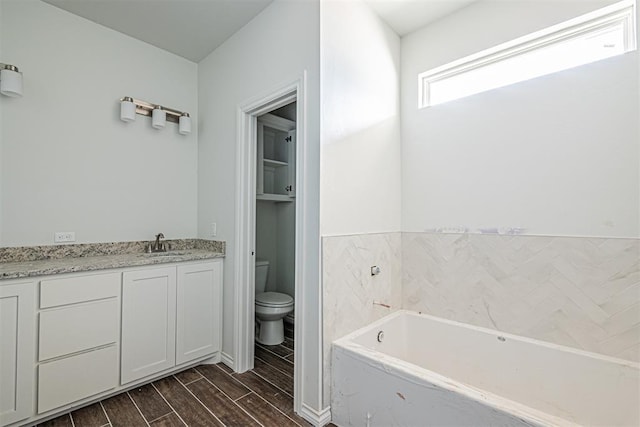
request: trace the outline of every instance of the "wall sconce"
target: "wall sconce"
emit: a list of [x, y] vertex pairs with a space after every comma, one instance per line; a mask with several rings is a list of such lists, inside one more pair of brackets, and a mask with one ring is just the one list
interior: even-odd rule
[[136, 110], [136, 106], [133, 101], [133, 98], [129, 97], [124, 97], [121, 102], [120, 108], [121, 106], [120, 116], [121, 120], [127, 122], [135, 121]]
[[152, 118], [152, 126], [156, 129], [163, 129], [167, 121], [178, 124], [178, 130], [181, 135], [188, 135], [191, 131], [191, 119], [188, 113], [162, 106], [157, 104], [153, 104], [130, 97], [124, 97], [120, 99], [120, 117], [122, 121], [129, 122], [134, 121], [136, 114], [147, 116]]
[[21, 97], [23, 91], [22, 74], [16, 66], [0, 63], [0, 93], [10, 97]]
[[191, 119], [189, 113], [184, 112], [180, 117], [179, 120], [179, 133], [183, 135], [185, 135], [191, 133]]
[[166, 111], [163, 110], [163, 107], [158, 105], [153, 109], [152, 114], [152, 127], [156, 129], [162, 129], [165, 127], [166, 121]]

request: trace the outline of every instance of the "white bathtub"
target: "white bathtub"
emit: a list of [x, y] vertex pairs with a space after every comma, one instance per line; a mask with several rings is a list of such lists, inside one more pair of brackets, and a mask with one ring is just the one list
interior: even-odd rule
[[[608, 357], [403, 310], [394, 313], [333, 343], [332, 362], [332, 420], [339, 426], [574, 426], [640, 426], [640, 364]], [[377, 340], [379, 331], [383, 332], [382, 343]]]

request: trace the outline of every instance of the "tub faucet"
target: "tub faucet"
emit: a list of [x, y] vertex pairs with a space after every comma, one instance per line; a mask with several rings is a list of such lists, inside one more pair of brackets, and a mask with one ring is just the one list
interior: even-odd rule
[[151, 249], [152, 252], [166, 252], [166, 247], [164, 243], [159, 240], [164, 238], [164, 237], [163, 233], [160, 233], [156, 235], [156, 239]]

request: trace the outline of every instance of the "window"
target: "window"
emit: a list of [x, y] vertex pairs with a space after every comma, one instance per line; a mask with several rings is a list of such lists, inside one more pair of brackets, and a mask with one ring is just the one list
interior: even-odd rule
[[626, 0], [554, 26], [483, 51], [423, 73], [419, 74], [419, 108], [431, 106], [570, 68], [628, 52], [636, 49], [635, 20], [635, 0]]

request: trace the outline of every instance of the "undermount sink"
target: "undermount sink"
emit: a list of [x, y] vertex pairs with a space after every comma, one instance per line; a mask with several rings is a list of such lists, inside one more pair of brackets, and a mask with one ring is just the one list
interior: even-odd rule
[[143, 255], [150, 257], [166, 257], [183, 256], [187, 254], [188, 254], [188, 252], [182, 251], [169, 251], [167, 252], [158, 252], [146, 253]]

